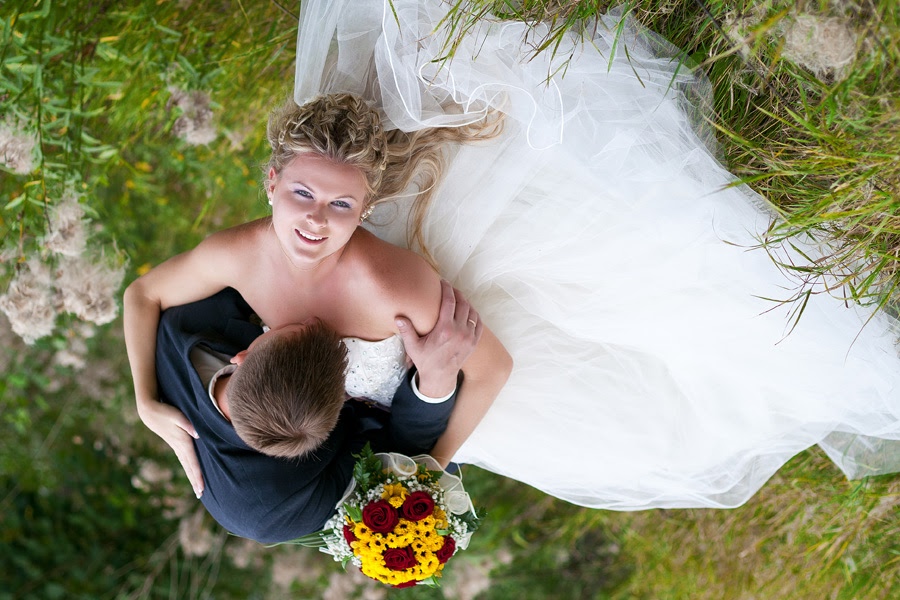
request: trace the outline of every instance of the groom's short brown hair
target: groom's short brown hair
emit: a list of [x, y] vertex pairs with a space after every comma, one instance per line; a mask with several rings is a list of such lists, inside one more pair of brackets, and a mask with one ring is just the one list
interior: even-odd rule
[[287, 333], [263, 341], [251, 351], [231, 377], [227, 390], [230, 417], [239, 437], [252, 448], [267, 455], [279, 457], [299, 457], [315, 449], [325, 441], [336, 424], [345, 399], [346, 348], [338, 334], [316, 319], [302, 331]]

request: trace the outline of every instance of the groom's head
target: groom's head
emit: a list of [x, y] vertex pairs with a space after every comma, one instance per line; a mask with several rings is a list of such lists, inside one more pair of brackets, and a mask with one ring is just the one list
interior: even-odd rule
[[312, 451], [325, 441], [337, 422], [345, 397], [346, 349], [339, 336], [316, 318], [298, 324], [271, 330], [256, 339], [246, 351], [239, 353], [233, 361], [239, 365], [228, 384], [228, 406], [231, 420], [239, 436], [252, 448], [267, 455], [282, 457], [298, 457]]

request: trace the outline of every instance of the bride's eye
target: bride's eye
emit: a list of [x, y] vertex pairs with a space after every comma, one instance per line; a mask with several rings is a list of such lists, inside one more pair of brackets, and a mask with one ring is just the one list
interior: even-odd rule
[[333, 205], [340, 208], [350, 208], [352, 207], [350, 203], [346, 201], [340, 200], [336, 201], [335, 201], [331, 204]]
[[295, 190], [295, 194], [304, 198], [312, 198], [312, 194], [311, 193], [304, 189], [297, 189], [299, 190]]

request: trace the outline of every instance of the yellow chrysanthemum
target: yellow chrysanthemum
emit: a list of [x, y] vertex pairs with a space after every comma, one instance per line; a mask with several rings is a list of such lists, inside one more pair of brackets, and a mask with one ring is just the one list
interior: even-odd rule
[[369, 577], [378, 580], [382, 582], [381, 573], [375, 569], [374, 565], [367, 563], [363, 561], [361, 569], [364, 574]]
[[355, 536], [360, 539], [367, 538], [371, 535], [369, 528], [362, 522], [358, 523], [354, 523], [353, 521], [350, 521], [351, 527]]
[[417, 576], [413, 569], [408, 569], [401, 571], [396, 571], [386, 568], [383, 564], [374, 561], [369, 563], [364, 561], [361, 569], [364, 574], [371, 578], [386, 584], [395, 585], [407, 582], [415, 579], [417, 580], [426, 578], [424, 576]]
[[416, 532], [414, 523], [405, 519], [400, 519], [398, 523], [394, 528], [393, 532], [385, 536], [385, 542], [388, 547], [395, 548], [408, 546], [416, 539]]
[[432, 515], [435, 519], [436, 523], [436, 527], [439, 529], [445, 529], [449, 528], [449, 524], [447, 520], [446, 514], [443, 510], [436, 506], [435, 507]]
[[420, 563], [424, 571], [433, 572], [437, 570], [441, 563], [433, 553], [429, 553]]
[[408, 533], [412, 531], [414, 527], [414, 522], [403, 518], [400, 518], [398, 522], [394, 529], [394, 533], [402, 535]]
[[415, 534], [412, 532], [408, 532], [402, 535], [394, 534], [387, 534], [385, 541], [386, 545], [390, 548], [400, 548], [409, 546], [415, 542]]
[[382, 499], [388, 499], [394, 497], [399, 497], [405, 500], [408, 494], [406, 487], [400, 483], [389, 484], [389, 483], [384, 485], [384, 489], [382, 493]]

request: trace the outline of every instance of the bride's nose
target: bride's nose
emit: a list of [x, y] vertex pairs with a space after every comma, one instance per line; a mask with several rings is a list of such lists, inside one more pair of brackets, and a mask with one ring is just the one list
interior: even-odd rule
[[318, 206], [313, 206], [309, 211], [306, 216], [308, 224], [317, 227], [324, 227], [327, 223], [327, 218], [322, 207]]

